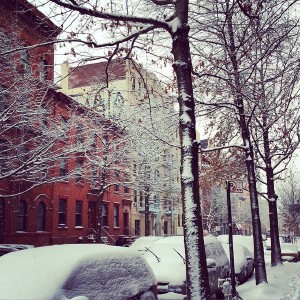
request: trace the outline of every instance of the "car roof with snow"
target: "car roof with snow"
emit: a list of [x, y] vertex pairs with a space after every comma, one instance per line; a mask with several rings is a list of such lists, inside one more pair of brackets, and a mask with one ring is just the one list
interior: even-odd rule
[[71, 244], [69, 245], [60, 245], [40, 247], [19, 251], [4, 255], [0, 259], [0, 299], [68, 299], [78, 296], [87, 297], [90, 299], [125, 299], [142, 291], [151, 287], [155, 282], [155, 278], [153, 272], [140, 254], [133, 250], [127, 248], [96, 244]]

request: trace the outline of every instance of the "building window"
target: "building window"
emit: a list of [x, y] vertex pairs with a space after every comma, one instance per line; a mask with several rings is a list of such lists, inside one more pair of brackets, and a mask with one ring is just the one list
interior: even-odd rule
[[66, 117], [62, 116], [61, 118], [62, 134], [62, 139], [65, 141], [67, 141], [68, 125], [68, 121]]
[[104, 226], [108, 227], [108, 206], [107, 204], [103, 204], [102, 207], [102, 226]]
[[114, 205], [114, 227], [119, 227], [119, 205]]
[[82, 125], [78, 125], [76, 131], [77, 131], [76, 134], [76, 143], [77, 145], [81, 145], [82, 144], [84, 140], [83, 135], [83, 129]]
[[48, 78], [48, 63], [46, 59], [41, 58], [39, 65], [40, 69], [40, 80], [43, 82], [47, 80]]
[[134, 203], [137, 203], [137, 192], [135, 189], [133, 192], [133, 197]]
[[75, 219], [75, 226], [82, 226], [82, 201], [76, 201]]
[[83, 159], [77, 159], [76, 162], [76, 168], [75, 172], [76, 180], [77, 183], [82, 182], [83, 178], [83, 166], [84, 162]]
[[46, 107], [42, 107], [41, 110], [41, 116], [40, 123], [42, 127], [47, 127], [48, 125], [48, 109]]
[[59, 199], [59, 212], [58, 216], [59, 220], [58, 221], [58, 226], [64, 226], [66, 225], [67, 217], [66, 219], [67, 215], [67, 200], [65, 199]]
[[137, 174], [137, 164], [135, 163], [133, 163], [133, 175], [136, 176]]
[[136, 89], [136, 80], [134, 76], [132, 76], [131, 79], [132, 91], [135, 91]]
[[115, 173], [115, 177], [116, 183], [114, 185], [114, 190], [115, 192], [119, 192], [119, 179], [120, 177], [118, 173]]
[[17, 231], [26, 231], [27, 229], [27, 205], [25, 201], [20, 201], [18, 214], [17, 215]]
[[42, 202], [41, 201], [38, 205], [37, 210], [37, 231], [45, 231], [46, 219], [46, 205]]
[[140, 220], [135, 220], [135, 225], [134, 229], [135, 231], [135, 235], [140, 235]]
[[21, 67], [22, 72], [29, 72], [30, 70], [30, 60], [29, 53], [27, 49], [24, 49], [21, 53], [20, 55]]
[[178, 227], [181, 227], [180, 216], [179, 214], [178, 217]]
[[124, 192], [125, 194], [129, 194], [129, 189], [125, 184], [124, 186]]
[[140, 191], [140, 200], [139, 198], [140, 204], [140, 208], [144, 207], [143, 206], [143, 193], [144, 192]]
[[6, 112], [4, 111], [8, 109], [8, 99], [7, 90], [4, 86], [0, 86], [0, 113]]
[[10, 163], [7, 159], [8, 154], [9, 150], [8, 142], [4, 140], [0, 140], [0, 171], [3, 175], [11, 169], [10, 164]]
[[164, 230], [163, 230], [165, 235], [168, 235], [168, 221], [164, 221]]
[[62, 157], [61, 159], [60, 157], [60, 176], [66, 176], [68, 172], [67, 162], [67, 158], [66, 157]]

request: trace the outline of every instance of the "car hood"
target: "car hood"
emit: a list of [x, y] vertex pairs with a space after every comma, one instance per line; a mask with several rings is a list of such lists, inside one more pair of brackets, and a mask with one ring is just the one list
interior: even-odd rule
[[162, 261], [158, 262], [154, 262], [150, 264], [156, 278], [157, 282], [166, 282], [172, 285], [182, 285], [183, 283], [186, 279], [186, 265], [183, 263], [177, 263], [175, 264], [171, 262], [165, 262]]

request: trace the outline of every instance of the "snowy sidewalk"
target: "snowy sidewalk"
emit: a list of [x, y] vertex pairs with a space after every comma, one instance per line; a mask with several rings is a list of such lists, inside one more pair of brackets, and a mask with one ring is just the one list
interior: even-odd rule
[[291, 262], [284, 262], [282, 266], [272, 267], [266, 262], [267, 266], [267, 272], [268, 284], [261, 284], [256, 286], [254, 276], [247, 282], [237, 288], [239, 295], [245, 300], [300, 300], [300, 262], [295, 263]]
[[[237, 288], [239, 295], [245, 300], [300, 300], [300, 262], [294, 263], [290, 262], [284, 262], [282, 266], [274, 267], [270, 268], [270, 263], [266, 260], [266, 268], [267, 272], [268, 284], [261, 284], [257, 286], [255, 283], [255, 276]], [[180, 300], [185, 299], [183, 295], [173, 293], [169, 293], [164, 295], [159, 295], [158, 300], [164, 300], [166, 299], [171, 300]]]

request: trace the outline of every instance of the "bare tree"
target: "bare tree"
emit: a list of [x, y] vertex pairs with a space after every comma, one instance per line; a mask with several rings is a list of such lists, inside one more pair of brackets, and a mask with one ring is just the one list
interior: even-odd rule
[[[165, 39], [169, 41], [169, 48], [172, 52], [174, 59], [173, 67], [177, 78], [177, 83], [180, 125], [179, 126], [181, 153], [181, 180], [183, 209], [185, 217], [184, 224], [187, 266], [188, 299], [207, 299], [209, 291], [208, 277], [206, 263], [204, 246], [199, 191], [198, 168], [198, 146], [196, 140], [193, 88], [191, 74], [192, 69], [188, 36], [189, 30], [189, 2], [185, 0], [169, 1], [143, 1], [135, 3], [129, 7], [125, 7], [127, 14], [121, 2], [110, 2], [108, 6], [104, 7], [97, 2], [52, 0], [43, 2], [47, 4], [54, 3], [62, 11], [58, 13], [53, 7], [56, 16], [70, 14], [81, 16], [82, 21], [78, 31], [74, 30], [69, 42], [81, 33], [86, 40], [81, 39], [82, 42], [95, 48], [109, 46], [113, 48], [112, 55], [120, 54], [123, 42], [131, 55], [133, 47], [138, 45], [139, 37], [148, 33], [153, 40]], [[96, 42], [90, 34], [84, 35], [84, 31], [88, 28], [101, 28], [101, 24], [105, 28], [113, 28], [113, 37], [106, 42]]]
[[284, 181], [280, 184], [278, 188], [279, 196], [279, 212], [283, 219], [283, 227], [286, 233], [292, 236], [300, 236], [300, 221], [299, 217], [300, 201], [299, 175], [294, 169], [290, 169], [287, 173]]
[[[77, 150], [75, 146], [65, 142], [68, 126], [74, 126], [73, 120], [79, 107], [73, 107], [74, 102], [68, 99], [64, 111], [69, 121], [68, 125], [62, 122], [62, 115], [55, 113], [60, 96], [67, 97], [58, 93], [44, 80], [36, 76], [31, 68], [28, 51], [24, 49], [19, 53], [1, 54], [1, 64], [4, 76], [1, 81], [0, 92], [1, 119], [0, 132], [0, 163], [1, 167], [0, 178], [3, 188], [0, 193], [0, 197], [10, 197], [19, 195], [41, 184], [66, 179], [67, 173], [62, 176], [53, 173], [55, 168], [59, 166], [61, 159]], [[8, 52], [22, 42], [16, 32], [14, 36], [9, 36], [2, 32], [0, 37], [1, 41], [1, 53]], [[17, 63], [21, 60], [21, 66]], [[71, 172], [68, 176], [72, 176]]]
[[[202, 79], [207, 78], [209, 85], [201, 86], [202, 94], [206, 93], [211, 100], [207, 110], [212, 116], [212, 120], [216, 120], [216, 112], [222, 116], [218, 125], [214, 124], [220, 134], [222, 144], [235, 144], [239, 142], [238, 136], [242, 135], [246, 156], [246, 163], [248, 170], [252, 213], [254, 225], [254, 240], [258, 256], [263, 258], [260, 223], [255, 226], [255, 219], [259, 217], [258, 209], [257, 190], [255, 181], [262, 178], [258, 173], [258, 168], [263, 169], [267, 177], [268, 198], [273, 241], [272, 260], [272, 265], [281, 264], [276, 203], [274, 187], [274, 168], [282, 167], [282, 158], [289, 160], [291, 155], [297, 146], [298, 140], [297, 134], [298, 112], [295, 113], [295, 121], [291, 122], [291, 135], [286, 138], [290, 140], [289, 146], [276, 144], [272, 139], [277, 136], [275, 129], [281, 128], [284, 135], [287, 124], [283, 125], [281, 117], [291, 109], [295, 111], [297, 99], [295, 86], [298, 65], [289, 51], [292, 47], [285, 48], [285, 43], [290, 43], [295, 47], [297, 39], [297, 25], [290, 15], [291, 8], [295, 1], [275, 1], [267, 5], [258, 2], [254, 4], [247, 4], [236, 1], [228, 1], [223, 4], [212, 4], [203, 6], [205, 12], [202, 23], [200, 18], [199, 27], [204, 26], [209, 27], [209, 35], [202, 37], [195, 34], [195, 46], [204, 41], [207, 46], [204, 50], [199, 51], [199, 65], [195, 64], [195, 74]], [[266, 280], [262, 275], [260, 279], [256, 277], [257, 283]], [[276, 106], [281, 113], [273, 114]], [[224, 97], [234, 100], [224, 102]], [[241, 4], [246, 9], [247, 13], [241, 9]], [[206, 18], [207, 14], [213, 16], [211, 19]], [[288, 93], [282, 93], [285, 88]], [[264, 114], [264, 121], [260, 120]], [[260, 267], [264, 269], [263, 262]]]

